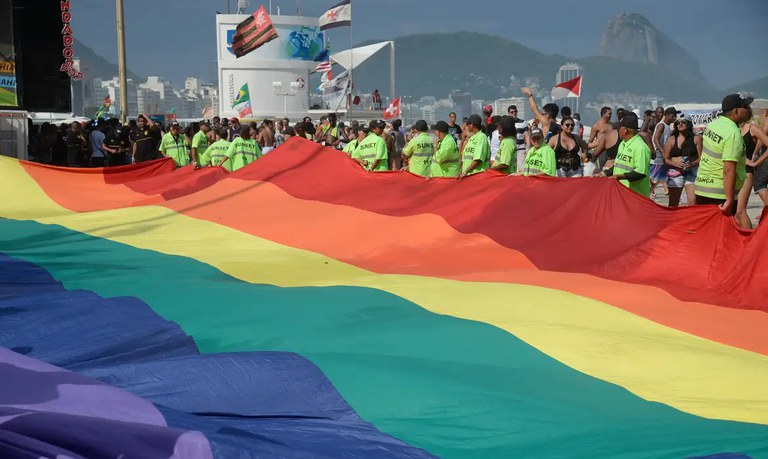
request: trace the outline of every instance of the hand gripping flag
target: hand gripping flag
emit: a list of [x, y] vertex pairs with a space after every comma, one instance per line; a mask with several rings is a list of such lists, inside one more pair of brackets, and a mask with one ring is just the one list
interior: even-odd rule
[[344, 0], [331, 8], [319, 18], [320, 29], [324, 30], [337, 27], [347, 26], [351, 25], [352, 13], [351, 0]]
[[398, 99], [393, 100], [390, 104], [385, 110], [383, 114], [383, 118], [388, 120], [391, 119], [396, 119], [400, 114], [400, 98], [396, 98]]
[[568, 97], [580, 97], [582, 81], [582, 75], [573, 79], [564, 82], [559, 84], [552, 89], [551, 96], [554, 101], [555, 100], [562, 99]]
[[233, 40], [232, 48], [235, 55], [239, 58], [255, 50], [270, 41], [278, 37], [277, 32], [273, 25], [265, 8], [262, 5], [256, 12], [238, 25]]
[[232, 108], [238, 111], [239, 118], [243, 118], [249, 115], [252, 115], [252, 107], [249, 94], [248, 85], [246, 82], [241, 88], [239, 92], [238, 96], [234, 102]]

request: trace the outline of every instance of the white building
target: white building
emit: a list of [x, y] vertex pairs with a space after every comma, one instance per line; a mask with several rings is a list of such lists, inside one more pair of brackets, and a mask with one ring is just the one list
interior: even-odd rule
[[159, 92], [140, 84], [137, 90], [137, 100], [138, 112], [142, 114], [153, 114], [164, 113], [164, 103]]

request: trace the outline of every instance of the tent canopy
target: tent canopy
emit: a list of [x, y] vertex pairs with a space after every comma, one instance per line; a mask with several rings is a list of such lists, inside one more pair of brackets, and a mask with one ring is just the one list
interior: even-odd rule
[[347, 69], [354, 68], [358, 66], [373, 55], [390, 44], [390, 41], [386, 41], [339, 52], [331, 55], [331, 60], [336, 63]]

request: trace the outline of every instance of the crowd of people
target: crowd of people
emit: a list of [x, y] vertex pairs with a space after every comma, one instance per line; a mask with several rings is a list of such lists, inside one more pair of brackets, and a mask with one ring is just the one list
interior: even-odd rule
[[115, 119], [56, 126], [44, 123], [30, 138], [30, 151], [40, 162], [69, 167], [109, 167], [153, 160], [162, 157], [172, 158], [178, 167], [223, 167], [231, 172], [252, 163], [292, 137], [300, 137], [342, 151], [368, 171], [405, 170], [425, 178], [442, 177], [462, 178], [491, 169], [508, 175], [543, 175], [570, 178], [603, 176], [613, 178], [637, 193], [652, 198], [659, 186], [669, 198], [669, 206], [716, 203], [725, 214], [734, 215], [742, 228], [753, 226], [745, 210], [753, 189], [768, 206], [768, 151], [768, 124], [754, 125], [750, 99], [733, 93], [722, 100], [722, 114], [701, 133], [694, 132], [693, 123], [672, 106], [643, 112], [617, 109], [615, 120], [612, 108], [604, 106], [587, 139], [579, 114], [550, 102], [539, 109], [529, 88], [523, 88], [534, 116], [530, 122], [519, 118], [516, 105], [509, 106], [505, 116], [494, 115], [491, 105], [483, 106], [483, 115], [473, 114], [458, 123], [455, 113], [431, 126], [422, 119], [405, 129], [401, 120], [340, 123], [334, 113], [322, 117], [316, 125], [308, 116], [292, 125], [288, 118], [243, 124], [238, 118], [204, 120], [182, 127], [177, 121], [163, 127], [144, 114], [124, 125]]

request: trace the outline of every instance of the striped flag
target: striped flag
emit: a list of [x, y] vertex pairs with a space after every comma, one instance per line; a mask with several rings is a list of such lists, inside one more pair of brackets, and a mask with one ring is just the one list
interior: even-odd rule
[[352, 13], [351, 0], [344, 0], [331, 8], [319, 18], [320, 29], [324, 30], [337, 27], [347, 26], [351, 26]]
[[208, 105], [201, 111], [201, 117], [204, 119], [211, 118], [215, 115], [212, 105]]
[[112, 104], [111, 100], [111, 96], [108, 95], [108, 96], [103, 99], [103, 101], [102, 105], [93, 116], [93, 119], [99, 119], [97, 118], [102, 117], [109, 112], [108, 111], [108, 110]]
[[329, 60], [324, 62], [320, 62], [316, 67], [315, 72], [327, 72], [331, 70], [332, 66], [332, 65]]
[[233, 40], [232, 49], [235, 55], [239, 58], [255, 50], [266, 43], [278, 37], [277, 31], [274, 27], [264, 6], [261, 6], [256, 12], [238, 25]]

